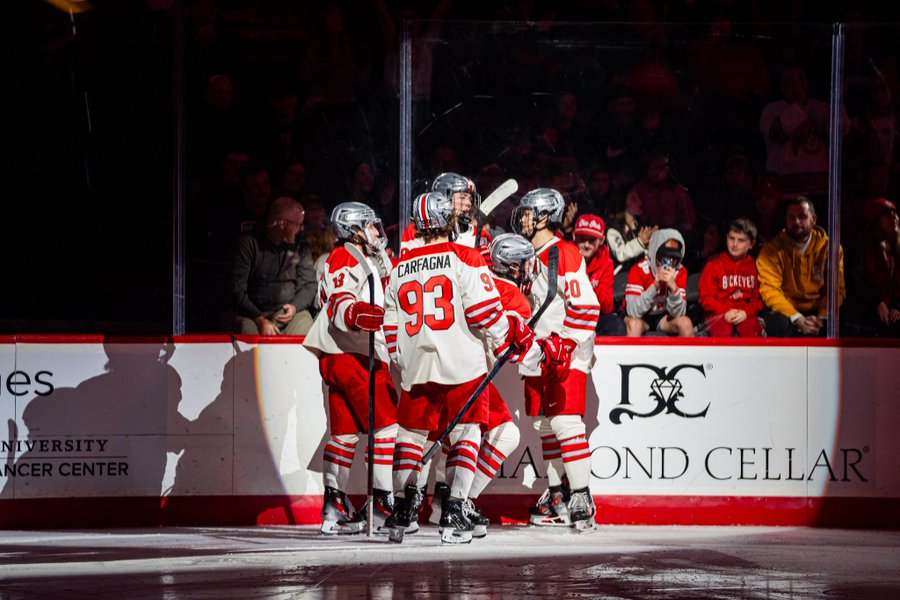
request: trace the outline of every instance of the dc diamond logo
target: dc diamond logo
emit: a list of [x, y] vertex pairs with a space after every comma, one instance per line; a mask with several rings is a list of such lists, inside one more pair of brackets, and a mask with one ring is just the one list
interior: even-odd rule
[[[636, 364], [634, 365], [620, 365], [622, 386], [620, 404], [610, 412], [609, 417], [612, 423], [621, 424], [622, 418], [626, 416], [632, 419], [639, 417], [646, 418], [655, 416], [663, 412], [684, 418], [694, 418], [705, 417], [709, 409], [709, 403], [702, 411], [690, 413], [682, 410], [677, 404], [685, 397], [682, 383], [677, 377], [680, 371], [689, 370], [699, 372], [702, 377], [707, 377], [703, 365], [678, 365], [670, 369], [647, 364]], [[634, 372], [639, 374], [634, 376], [644, 384], [647, 380], [646, 374], [641, 374], [639, 370], [649, 370], [655, 377], [649, 384], [649, 399], [655, 404], [647, 412], [641, 412], [631, 401], [631, 380]]]

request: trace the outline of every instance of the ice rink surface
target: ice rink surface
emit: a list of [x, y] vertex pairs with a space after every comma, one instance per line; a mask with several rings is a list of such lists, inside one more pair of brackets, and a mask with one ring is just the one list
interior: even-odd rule
[[218, 599], [466, 598], [471, 599], [528, 598], [566, 599], [583, 598], [723, 599], [801, 598], [900, 599], [900, 531], [849, 530], [779, 527], [602, 526], [597, 532], [584, 533], [513, 526], [491, 526], [488, 537], [458, 546], [441, 545], [436, 528], [426, 527], [397, 545], [380, 536], [322, 537], [315, 526], [171, 528], [139, 530], [0, 531], [0, 600], [27, 598]]

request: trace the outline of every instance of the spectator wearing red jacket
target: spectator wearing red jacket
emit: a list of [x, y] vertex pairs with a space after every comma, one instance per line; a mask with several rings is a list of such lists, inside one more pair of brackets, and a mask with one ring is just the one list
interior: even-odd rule
[[614, 268], [609, 249], [605, 242], [605, 222], [600, 216], [593, 214], [583, 214], [576, 221], [572, 238], [585, 260], [587, 274], [600, 305], [600, 315], [596, 330], [599, 335], [626, 335], [623, 317], [615, 311], [613, 298]]
[[745, 218], [738, 218], [730, 224], [726, 237], [726, 250], [708, 261], [704, 267], [699, 282], [699, 301], [705, 313], [705, 326], [710, 337], [728, 337], [733, 336], [752, 337], [759, 336], [763, 333], [756, 314], [762, 307], [757, 269], [753, 257], [749, 254], [756, 241], [757, 229], [753, 222]]

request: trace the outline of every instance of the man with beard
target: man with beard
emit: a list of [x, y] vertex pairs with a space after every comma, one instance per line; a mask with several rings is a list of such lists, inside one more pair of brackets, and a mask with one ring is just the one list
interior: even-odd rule
[[[786, 209], [786, 227], [774, 238], [765, 243], [757, 260], [761, 296], [767, 308], [760, 313], [764, 319], [767, 336], [772, 337], [805, 336], [824, 336], [826, 332], [825, 324], [828, 314], [827, 276], [829, 272], [828, 261], [828, 238], [824, 229], [816, 225], [816, 215], [814, 206], [810, 200], [802, 195], [788, 201]], [[838, 302], [842, 303], [845, 296], [842, 249], [839, 249], [839, 263]]]

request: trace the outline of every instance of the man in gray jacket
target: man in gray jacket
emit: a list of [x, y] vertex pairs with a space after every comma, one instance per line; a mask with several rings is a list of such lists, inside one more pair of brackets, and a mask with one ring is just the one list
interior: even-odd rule
[[230, 329], [238, 333], [254, 335], [305, 335], [313, 322], [311, 311], [317, 288], [314, 266], [309, 249], [299, 235], [303, 228], [304, 212], [302, 205], [290, 197], [281, 197], [274, 201], [268, 212], [264, 229], [244, 234], [239, 238], [234, 258], [231, 290], [233, 311], [229, 313]]

